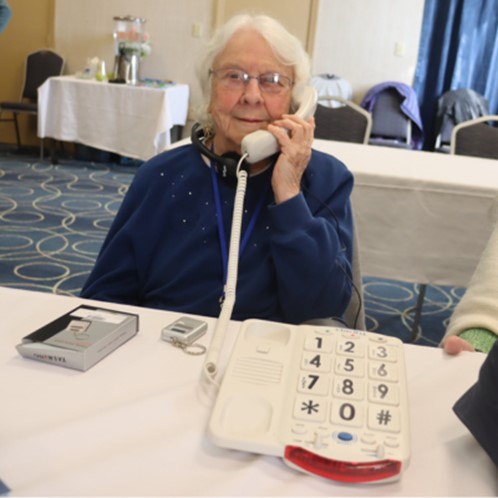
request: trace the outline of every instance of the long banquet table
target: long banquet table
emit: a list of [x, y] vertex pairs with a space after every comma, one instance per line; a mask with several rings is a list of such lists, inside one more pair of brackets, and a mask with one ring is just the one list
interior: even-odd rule
[[[452, 412], [452, 404], [474, 382], [485, 355], [472, 352], [451, 358], [440, 349], [405, 344], [412, 442], [411, 461], [400, 480], [393, 483], [357, 486], [329, 481], [291, 469], [279, 458], [223, 449], [214, 445], [205, 434], [212, 401], [199, 388], [204, 356], [189, 356], [160, 339], [161, 329], [179, 316], [174, 313], [0, 287], [0, 313], [2, 317], [0, 336], [0, 478], [14, 496], [364, 496], [496, 496], [498, 492], [498, 474], [493, 463]], [[139, 313], [139, 333], [85, 373], [20, 357], [15, 348], [24, 336], [82, 303]], [[230, 322], [224, 356], [228, 353], [240, 323]], [[208, 334], [199, 341], [208, 346], [216, 319], [205, 318], [209, 326]]]
[[498, 161], [489, 159], [324, 140], [316, 139], [313, 147], [338, 157], [354, 173], [353, 203], [358, 229], [362, 270], [365, 275], [426, 284], [459, 286], [466, 287], [494, 226], [498, 220]]
[[38, 89], [38, 137], [79, 143], [132, 158], [146, 160], [160, 152], [171, 143], [171, 130], [175, 125], [184, 126], [187, 120], [189, 99], [189, 86], [184, 84], [169, 84], [163, 87], [155, 87], [144, 85], [113, 84], [69, 76], [51, 77]]
[[[343, 161], [354, 176], [355, 183], [352, 195], [352, 200], [358, 234], [362, 274], [369, 276], [425, 284], [458, 286], [465, 287], [473, 273], [488, 239], [498, 219], [498, 161], [489, 159], [343, 142], [314, 139], [313, 148], [330, 154]], [[191, 139], [187, 138], [171, 145], [175, 147], [189, 143]]]

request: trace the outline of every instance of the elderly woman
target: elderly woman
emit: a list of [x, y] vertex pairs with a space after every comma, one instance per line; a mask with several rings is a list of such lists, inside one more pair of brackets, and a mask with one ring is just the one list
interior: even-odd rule
[[219, 174], [220, 155], [240, 153], [242, 137], [256, 130], [268, 130], [278, 141], [281, 152], [250, 166], [242, 225], [236, 302], [233, 311], [233, 319], [257, 318], [296, 323], [316, 318], [341, 317], [351, 298], [352, 218], [349, 198], [353, 184], [352, 174], [337, 159], [311, 149], [314, 126], [313, 117], [305, 120], [293, 115], [309, 77], [309, 60], [300, 43], [276, 21], [266, 16], [239, 15], [233, 18], [216, 33], [201, 57], [198, 71], [205, 101], [199, 112], [202, 139], [160, 154], [140, 167], [105, 240], [95, 266], [82, 292], [83, 297], [211, 316], [218, 316], [227, 272], [227, 259], [236, 181]]

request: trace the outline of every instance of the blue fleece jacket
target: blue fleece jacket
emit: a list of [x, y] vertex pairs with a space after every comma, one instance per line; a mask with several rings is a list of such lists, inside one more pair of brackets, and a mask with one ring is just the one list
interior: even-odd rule
[[[218, 316], [220, 311], [219, 299], [223, 291], [223, 270], [214, 194], [210, 169], [194, 146], [186, 145], [158, 155], [140, 167], [112, 224], [92, 272], [81, 293], [82, 297], [209, 316]], [[295, 323], [314, 318], [341, 317], [351, 297], [352, 217], [349, 199], [353, 184], [352, 175], [340, 161], [321, 152], [313, 151], [312, 158], [303, 178], [303, 193], [276, 206], [270, 187], [272, 168], [249, 178], [244, 206], [242, 236], [261, 196], [265, 195], [264, 203], [239, 261], [236, 301], [232, 316], [236, 320], [256, 318]], [[235, 188], [234, 182], [218, 179], [224, 230], [229, 243]]]

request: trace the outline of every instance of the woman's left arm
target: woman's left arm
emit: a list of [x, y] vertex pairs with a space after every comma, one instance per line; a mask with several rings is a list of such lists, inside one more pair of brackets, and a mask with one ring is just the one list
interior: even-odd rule
[[352, 248], [353, 226], [350, 196], [353, 185], [353, 177], [343, 164], [330, 156], [315, 151], [307, 171], [303, 179], [304, 190], [286, 201], [271, 207], [270, 212], [272, 217], [274, 230], [271, 243], [271, 250], [274, 266], [276, 270], [279, 300], [283, 315], [287, 322], [297, 323], [316, 318], [341, 317], [351, 298], [352, 284]]

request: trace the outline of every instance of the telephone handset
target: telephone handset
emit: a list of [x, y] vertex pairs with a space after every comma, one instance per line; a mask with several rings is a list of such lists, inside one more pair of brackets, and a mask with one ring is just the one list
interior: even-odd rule
[[[242, 155], [247, 155], [245, 161], [251, 164], [256, 163], [276, 153], [279, 149], [278, 143], [273, 135], [269, 132], [265, 130], [258, 130], [244, 137], [241, 144]], [[295, 114], [304, 119], [307, 119], [313, 115], [315, 111], [317, 103], [317, 93], [314, 87], [307, 86], [304, 91], [302, 101]]]
[[[229, 247], [227, 280], [224, 289], [225, 293], [220, 315], [206, 356], [203, 372], [205, 380], [209, 381], [211, 385], [216, 385], [216, 377], [218, 373], [217, 363], [220, 355], [226, 330], [235, 304], [239, 247], [244, 198], [247, 182], [248, 170], [238, 164], [234, 170], [237, 180], [237, 186], [234, 204], [231, 235]], [[263, 130], [259, 130], [244, 137], [241, 144], [242, 156], [247, 163], [253, 164], [278, 152], [279, 148], [278, 142], [270, 132]], [[317, 91], [312, 87], [305, 87], [299, 108], [296, 113], [305, 120], [314, 114], [317, 103]], [[192, 135], [194, 143], [209, 157], [214, 157], [213, 153], [207, 149], [197, 137], [194, 126]], [[227, 163], [227, 158], [222, 156], [225, 171], [231, 168]]]

